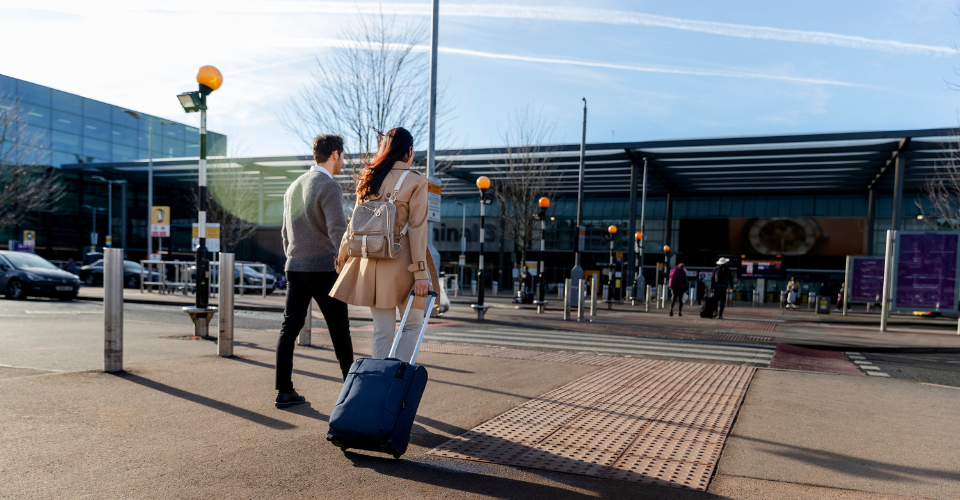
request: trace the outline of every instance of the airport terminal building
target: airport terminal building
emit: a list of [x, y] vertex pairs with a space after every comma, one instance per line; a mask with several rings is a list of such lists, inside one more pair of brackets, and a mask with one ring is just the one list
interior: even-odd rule
[[[580, 176], [580, 144], [561, 144], [534, 150], [539, 173], [548, 177], [541, 194], [553, 200], [546, 214], [544, 268], [547, 283], [561, 283], [574, 265], [574, 249], [582, 234], [577, 227], [578, 193], [583, 244], [581, 262], [587, 273], [608, 274], [611, 249], [605, 237], [610, 224], [619, 228], [613, 239], [615, 278], [632, 276], [639, 259], [634, 232], [643, 231], [643, 271], [647, 283], [654, 283], [659, 263], [685, 263], [690, 269], [708, 272], [720, 256], [730, 258], [739, 277], [735, 289], [746, 293], [758, 286], [740, 265], [758, 260], [777, 264], [778, 274], [760, 282], [771, 299], [789, 276], [797, 276], [807, 292], [840, 285], [847, 255], [883, 255], [886, 229], [935, 230], [948, 228], [922, 216], [930, 212], [923, 186], [944, 162], [958, 153], [955, 129], [915, 130], [669, 140], [586, 145], [582, 186]], [[37, 253], [52, 259], [77, 258], [90, 241], [95, 216], [102, 247], [106, 215], [89, 207], [106, 208], [107, 186], [96, 177], [128, 182], [114, 191], [113, 245], [126, 247], [129, 259], [146, 258], [147, 212], [147, 129], [153, 119], [154, 204], [172, 207], [172, 236], [161, 241], [164, 259], [192, 260], [191, 226], [196, 220], [198, 129], [142, 115], [139, 120], [117, 107], [0, 75], [0, 89], [31, 108], [30, 126], [45, 134], [49, 164], [63, 172], [69, 192], [57, 213], [41, 216], [32, 227], [7, 228], [1, 240], [13, 239], [20, 229], [37, 230]], [[225, 159], [226, 137], [212, 133], [209, 174], [211, 189], [216, 195], [218, 182], [231, 181], [231, 190], [221, 190], [235, 200], [223, 206], [256, 228], [234, 247], [238, 260], [262, 261], [282, 270], [284, 260], [280, 236], [283, 194], [290, 182], [314, 164], [310, 155]], [[437, 153], [442, 197], [432, 235], [445, 273], [460, 274], [461, 235], [465, 237], [465, 290], [476, 273], [479, 259], [480, 203], [475, 181], [482, 174], [496, 183], [510, 180], [514, 149], [482, 148]], [[487, 282], [496, 281], [502, 290], [515, 281], [521, 265], [537, 267], [541, 222], [534, 222], [534, 237], [523, 260], [495, 201], [487, 206], [484, 224]], [[418, 151], [414, 164], [424, 166], [426, 154]], [[352, 202], [345, 199], [344, 211], [350, 213]], [[339, 180], [349, 186], [349, 174]]]

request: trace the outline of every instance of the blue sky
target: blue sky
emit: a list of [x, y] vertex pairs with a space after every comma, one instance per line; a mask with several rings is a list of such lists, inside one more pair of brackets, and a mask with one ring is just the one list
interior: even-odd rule
[[[441, 1], [439, 74], [453, 112], [447, 124], [451, 147], [497, 146], [508, 115], [519, 106], [533, 105], [557, 123], [554, 142], [578, 142], [582, 96], [589, 100], [588, 142], [602, 142], [714, 136], [943, 127], [959, 125], [960, 93], [948, 89], [945, 80], [959, 82], [953, 71], [960, 61], [954, 48], [960, 41], [956, 2], [934, 0], [661, 2], [632, 1], [544, 2], [517, 0], [509, 4]], [[100, 1], [33, 0], [29, 3], [0, 0], [0, 40], [8, 48], [0, 65], [0, 73], [169, 118], [195, 123], [196, 115], [183, 115], [174, 95], [193, 88], [196, 68], [207, 63], [221, 68], [226, 83], [210, 99], [209, 128], [226, 133], [238, 147], [233, 152], [252, 155], [305, 154], [304, 144], [281, 128], [275, 111], [302, 88], [314, 66], [313, 57], [323, 58], [350, 18], [378, 7], [372, 2], [226, 0]], [[421, 20], [430, 10], [427, 2], [382, 2], [385, 10], [397, 13], [400, 22]]]

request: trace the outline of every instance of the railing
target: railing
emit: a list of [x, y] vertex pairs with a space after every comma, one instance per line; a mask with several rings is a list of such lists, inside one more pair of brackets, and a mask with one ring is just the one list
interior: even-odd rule
[[[195, 261], [157, 261], [141, 260], [141, 294], [148, 287], [156, 287], [160, 293], [174, 293], [181, 292], [185, 295], [195, 293], [196, 285]], [[267, 281], [266, 264], [251, 264], [239, 263], [234, 265], [240, 271], [234, 281], [234, 288], [244, 295], [247, 289], [259, 289], [262, 297], [266, 297]], [[210, 290], [213, 297], [219, 292], [219, 261], [210, 261]], [[246, 284], [243, 278], [247, 275], [244, 271], [245, 268], [260, 268], [260, 284]], [[155, 271], [159, 280], [149, 280]]]

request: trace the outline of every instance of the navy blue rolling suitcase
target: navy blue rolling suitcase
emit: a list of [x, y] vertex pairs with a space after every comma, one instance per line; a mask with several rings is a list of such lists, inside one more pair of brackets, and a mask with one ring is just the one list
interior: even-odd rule
[[428, 378], [426, 368], [414, 364], [426, 330], [430, 313], [438, 296], [438, 292], [430, 291], [426, 302], [424, 322], [411, 360], [407, 362], [394, 358], [413, 300], [409, 300], [397, 332], [389, 357], [385, 359], [362, 358], [355, 361], [348, 374], [337, 402], [329, 418], [329, 429], [326, 439], [343, 450], [353, 448], [386, 453], [398, 458], [406, 451], [414, 419]]

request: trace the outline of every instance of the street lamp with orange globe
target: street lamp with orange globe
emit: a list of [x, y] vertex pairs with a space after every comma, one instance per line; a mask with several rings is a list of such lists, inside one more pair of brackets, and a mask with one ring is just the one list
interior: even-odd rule
[[614, 251], [614, 239], [618, 229], [615, 225], [610, 225], [607, 229], [607, 233], [604, 238], [610, 243], [609, 266], [609, 270], [607, 292], [605, 300], [607, 303], [608, 309], [612, 309], [612, 305], [614, 292], [615, 280]]
[[486, 191], [490, 188], [491, 182], [489, 178], [485, 176], [480, 176], [476, 182], [480, 195], [480, 217], [479, 240], [479, 268], [477, 274], [477, 282], [478, 288], [477, 303], [470, 306], [477, 312], [478, 320], [483, 321], [485, 312], [490, 307], [484, 304], [484, 264], [485, 216], [485, 205], [487, 201], [485, 195]]
[[538, 300], [534, 301], [537, 306], [537, 312], [541, 314], [545, 311], [545, 307], [547, 303], [545, 300], [545, 269], [544, 252], [545, 248], [546, 212], [550, 205], [550, 201], [548, 197], [542, 197], [537, 201], [541, 211], [534, 214], [534, 220], [541, 221], [541, 240], [539, 261], [539, 265], [537, 270], [539, 291]]
[[[206, 127], [207, 96], [221, 86], [223, 82], [222, 74], [215, 67], [207, 65], [200, 68], [195, 79], [200, 86], [197, 91], [181, 93], [177, 97], [186, 113], [200, 111], [199, 148], [199, 205], [197, 236], [199, 244], [196, 249], [196, 293], [195, 308], [185, 308], [197, 324], [199, 333], [201, 321], [208, 323], [217, 308], [209, 308], [209, 289], [210, 267], [208, 250], [206, 246], [207, 177], [206, 168], [206, 154], [207, 150]], [[201, 331], [206, 332], [206, 324]]]

